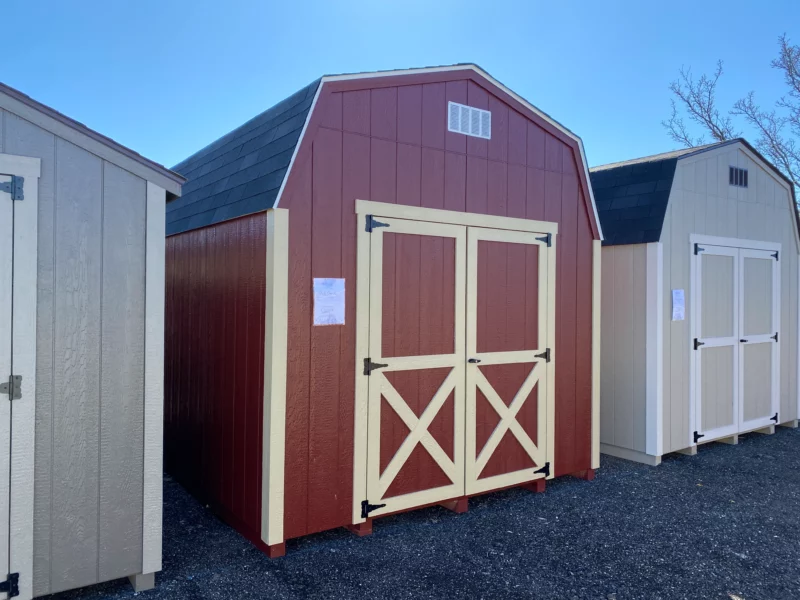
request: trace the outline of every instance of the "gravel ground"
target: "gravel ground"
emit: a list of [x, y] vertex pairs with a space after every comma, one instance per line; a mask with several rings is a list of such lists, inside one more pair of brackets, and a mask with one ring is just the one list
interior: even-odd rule
[[342, 529], [288, 542], [286, 557], [272, 561], [202, 507], [175, 482], [165, 479], [164, 571], [157, 576], [157, 589], [136, 595], [125, 579], [55, 596], [52, 600], [140, 598], [144, 599], [337, 598], [485, 598], [710, 599], [743, 600], [800, 598], [800, 430], [779, 429], [774, 436], [744, 435], [737, 447], [709, 443], [694, 457], [672, 455], [655, 468], [607, 457], [592, 483], [565, 477], [550, 483], [544, 495], [512, 490], [471, 499], [468, 514], [457, 515], [436, 507], [376, 520], [372, 537], [359, 538]]

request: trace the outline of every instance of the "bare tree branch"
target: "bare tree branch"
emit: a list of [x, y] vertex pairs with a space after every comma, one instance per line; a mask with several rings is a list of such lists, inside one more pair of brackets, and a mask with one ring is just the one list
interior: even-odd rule
[[772, 67], [783, 72], [785, 81], [789, 89], [788, 95], [781, 98], [777, 103], [778, 107], [786, 109], [788, 114], [787, 122], [796, 137], [800, 137], [800, 46], [793, 46], [785, 33], [779, 39], [779, 57], [771, 62]]
[[[706, 130], [717, 141], [725, 141], [739, 136], [730, 117], [720, 113], [716, 105], [716, 90], [718, 82], [723, 73], [723, 62], [719, 60], [712, 78], [702, 74], [699, 80], [695, 80], [690, 69], [681, 67], [679, 79], [671, 82], [669, 89], [687, 112], [689, 118]], [[686, 132], [681, 120], [678, 116], [676, 106], [673, 98], [673, 117], [663, 124], [676, 141], [692, 146], [697, 144], [689, 143], [691, 136], [681, 134], [681, 127]], [[676, 127], [679, 134], [677, 138], [671, 131], [670, 122]]]
[[765, 112], [755, 103], [754, 92], [750, 92], [747, 97], [736, 102], [730, 114], [743, 116], [759, 133], [759, 137], [756, 142], [757, 148], [787, 176], [796, 187], [800, 186], [800, 154], [794, 140], [786, 138], [781, 134], [788, 120], [784, 117], [779, 116], [775, 111]]
[[674, 99], [671, 99], [671, 114], [669, 120], [662, 121], [662, 125], [667, 131], [671, 138], [676, 142], [683, 145], [688, 148], [698, 146], [703, 144], [704, 140], [702, 136], [694, 140], [689, 132], [683, 119], [679, 117], [677, 106]]

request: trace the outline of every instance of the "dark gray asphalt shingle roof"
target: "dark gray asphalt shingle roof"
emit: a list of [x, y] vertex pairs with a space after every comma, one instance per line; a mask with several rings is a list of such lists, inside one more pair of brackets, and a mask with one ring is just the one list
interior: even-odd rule
[[166, 234], [171, 235], [268, 209], [273, 207], [321, 80], [317, 80], [175, 166], [173, 170], [187, 178], [182, 197], [168, 203], [166, 209]]
[[672, 157], [642, 162], [630, 161], [611, 168], [599, 168], [589, 171], [596, 205], [604, 236], [603, 245], [618, 245], [657, 242], [660, 237], [678, 157]]

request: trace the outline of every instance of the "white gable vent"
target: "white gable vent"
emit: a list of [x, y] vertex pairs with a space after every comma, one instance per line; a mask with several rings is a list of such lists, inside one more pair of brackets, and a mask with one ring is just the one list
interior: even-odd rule
[[491, 112], [477, 108], [452, 102], [448, 102], [448, 131], [486, 139], [491, 139]]

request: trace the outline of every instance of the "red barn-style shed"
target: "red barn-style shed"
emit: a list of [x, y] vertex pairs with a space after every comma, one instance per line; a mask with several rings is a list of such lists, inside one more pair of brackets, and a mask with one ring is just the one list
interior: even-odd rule
[[581, 139], [473, 64], [445, 67], [324, 77], [174, 167], [187, 178], [182, 197], [167, 205], [166, 387], [165, 444], [167, 470], [247, 537], [274, 557], [284, 553], [284, 540], [342, 526], [368, 534], [374, 517], [436, 503], [464, 511], [469, 496], [515, 485], [543, 491], [545, 479], [571, 474], [590, 479], [599, 462], [599, 230]]

